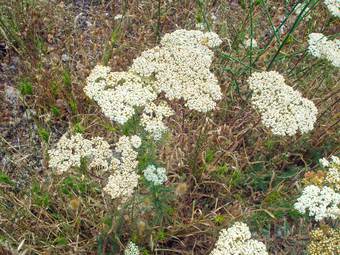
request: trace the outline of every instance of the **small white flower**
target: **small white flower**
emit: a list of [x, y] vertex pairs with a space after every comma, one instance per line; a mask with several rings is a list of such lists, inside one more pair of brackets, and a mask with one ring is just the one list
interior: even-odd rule
[[340, 0], [324, 0], [324, 2], [331, 14], [336, 17], [340, 18]]
[[137, 136], [128, 137], [123, 135], [116, 144], [115, 153], [110, 149], [110, 145], [100, 137], [96, 137], [91, 139], [84, 139], [81, 134], [77, 134], [69, 138], [66, 133], [59, 141], [54, 149], [48, 151], [50, 157], [49, 164], [51, 168], [56, 169], [60, 173], [67, 171], [72, 167], [80, 167], [82, 158], [89, 160], [89, 167], [102, 170], [103, 172], [109, 170], [114, 172], [108, 178], [108, 182], [103, 190], [110, 195], [113, 199], [120, 198], [123, 202], [133, 195], [134, 190], [138, 185], [139, 176], [135, 170], [138, 164], [137, 158], [138, 154], [135, 150], [141, 146], [141, 138]]
[[326, 186], [321, 189], [317, 186], [313, 185], [308, 185], [310, 186], [305, 187], [303, 191], [301, 196], [297, 200], [297, 201], [294, 205], [295, 209], [296, 209], [301, 213], [305, 213], [308, 211], [309, 216], [315, 217], [316, 222], [326, 218], [330, 218], [335, 219], [340, 216], [340, 211], [339, 207], [340, 201], [340, 194], [335, 192], [334, 190]]
[[241, 222], [236, 222], [233, 226], [227, 229], [223, 229], [220, 233], [218, 240], [215, 245], [214, 250], [209, 254], [212, 255], [268, 255], [267, 250], [266, 252], [266, 247], [263, 243], [256, 240], [251, 239], [251, 234], [249, 229], [247, 225]]
[[340, 161], [339, 157], [333, 155], [331, 156], [332, 164], [335, 164], [340, 165]]
[[140, 137], [135, 135], [131, 137], [131, 143], [134, 148], [137, 149], [140, 147], [142, 142]]
[[92, 168], [101, 169], [102, 171], [106, 171], [111, 168], [111, 164], [112, 152], [110, 148], [109, 144], [100, 137], [96, 137], [89, 140], [84, 138], [81, 134], [78, 133], [68, 138], [68, 134], [64, 134], [60, 139], [55, 147], [55, 148], [49, 150], [48, 153], [50, 158], [49, 162], [49, 166], [54, 169], [56, 169], [58, 173], [62, 173], [68, 171], [72, 167], [80, 167], [81, 163], [81, 160], [86, 158], [89, 162], [89, 167]]
[[138, 246], [134, 243], [130, 241], [124, 251], [124, 255], [138, 255], [140, 254]]
[[206, 24], [202, 22], [197, 23], [195, 25], [196, 29], [203, 31], [206, 29]]
[[[340, 161], [338, 157], [336, 156], [331, 156], [331, 160], [330, 162], [326, 160], [327, 162], [327, 164], [322, 166], [328, 168], [325, 179], [331, 186], [335, 191], [340, 192]], [[326, 159], [321, 159], [324, 160]]]
[[164, 120], [168, 117], [174, 114], [174, 113], [168, 105], [164, 102], [163, 102], [158, 105], [152, 103], [146, 106], [144, 109], [141, 120], [141, 124], [144, 126], [145, 130], [152, 134], [154, 140], [159, 140], [162, 136], [167, 130], [168, 129], [166, 125], [164, 124]]
[[173, 114], [170, 108], [163, 103], [156, 106], [154, 102], [162, 91], [169, 100], [184, 99], [188, 108], [202, 112], [206, 112], [215, 108], [216, 102], [222, 98], [221, 90], [217, 79], [209, 69], [213, 58], [213, 52], [210, 48], [219, 46], [222, 42], [218, 35], [212, 32], [204, 33], [200, 31], [177, 30], [173, 33], [165, 34], [161, 41], [161, 45], [149, 50], [142, 52], [141, 56], [135, 59], [130, 69], [125, 72], [111, 72], [109, 67], [98, 65], [91, 71], [84, 89], [87, 96], [96, 101], [101, 108], [105, 116], [121, 124], [126, 123], [136, 112], [136, 108], [143, 110], [142, 123], [146, 130], [152, 134], [155, 139], [159, 139], [167, 128], [163, 122], [165, 118]]
[[146, 180], [154, 184], [155, 185], [161, 185], [165, 182], [167, 181], [166, 170], [165, 168], [159, 167], [155, 167], [154, 165], [150, 165], [142, 172], [144, 172], [144, 176]]
[[84, 89], [85, 93], [92, 99], [96, 101], [101, 108], [104, 114], [109, 118], [121, 124], [123, 124], [131, 118], [135, 113], [135, 107], [142, 107], [156, 99], [157, 95], [153, 88], [151, 82], [143, 80], [141, 77], [130, 72], [110, 72], [109, 68], [99, 65], [97, 65], [92, 71], [90, 75], [87, 79], [87, 84]]
[[328, 167], [329, 165], [329, 161], [325, 158], [323, 158], [319, 160], [319, 163], [324, 167]]
[[211, 15], [211, 18], [213, 22], [217, 21], [218, 18], [217, 17], [213, 12]]
[[137, 158], [138, 154], [135, 150], [137, 148], [141, 145], [141, 139], [137, 136], [127, 137], [129, 136], [122, 136], [116, 144], [116, 152], [120, 154], [119, 162], [117, 162], [114, 173], [110, 176], [107, 184], [104, 188], [104, 191], [110, 195], [112, 199], [120, 198], [124, 202], [133, 195], [135, 189], [138, 185], [139, 176], [135, 170], [138, 164]]
[[251, 89], [253, 92], [251, 102], [254, 107], [260, 112], [262, 123], [274, 133], [272, 134], [283, 136], [288, 135], [293, 136], [299, 131], [302, 133], [307, 133], [313, 129], [317, 114], [317, 109], [312, 101], [302, 97], [300, 92], [296, 91], [285, 83], [284, 77], [275, 71], [268, 72], [254, 72], [248, 81]]
[[171, 100], [178, 99], [185, 99], [187, 108], [202, 112], [206, 112], [215, 108], [216, 102], [221, 99], [222, 95], [217, 79], [209, 69], [213, 59], [213, 52], [208, 48], [218, 46], [222, 42], [216, 33], [210, 32], [205, 33], [198, 31], [177, 30], [169, 34], [165, 34], [161, 41], [161, 46], [144, 52], [139, 57], [134, 60], [131, 71], [145, 77], [149, 77], [155, 80], [154, 86], [159, 93], [164, 92], [166, 97]]
[[336, 39], [332, 41], [333, 40], [328, 40], [323, 34], [319, 33], [312, 33], [309, 35], [309, 39], [308, 41], [309, 45], [308, 49], [310, 53], [314, 56], [318, 58], [326, 59], [332, 63], [332, 65], [337, 66], [335, 67], [340, 67], [340, 40]]

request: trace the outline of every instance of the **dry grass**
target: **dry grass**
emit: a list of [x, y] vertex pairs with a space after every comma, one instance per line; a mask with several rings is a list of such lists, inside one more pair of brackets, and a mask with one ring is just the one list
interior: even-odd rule
[[[305, 53], [307, 35], [313, 31], [334, 34], [339, 32], [339, 21], [330, 18], [321, 2], [312, 13], [312, 21], [303, 21], [289, 38], [271, 67], [285, 75], [288, 83], [301, 91], [303, 95], [315, 102], [320, 112], [316, 128], [308, 135], [285, 138], [275, 137], [259, 123], [259, 115], [250, 108], [247, 78], [251, 70], [265, 70], [278, 48], [275, 36], [271, 43], [272, 29], [261, 4], [255, 5], [252, 17], [253, 32], [261, 48], [268, 44], [268, 49], [257, 59], [258, 50], [252, 52], [252, 66], [249, 68], [249, 53], [242, 46], [245, 36], [249, 35], [250, 21], [248, 1], [132, 1], [29, 1], [20, 1], [26, 5], [21, 7], [13, 1], [3, 2], [2, 7], [12, 14], [18, 27], [13, 37], [9, 34], [0, 38], [8, 47], [6, 55], [1, 57], [3, 71], [0, 75], [1, 110], [0, 189], [0, 248], [0, 254], [74, 254], [117, 254], [131, 238], [144, 248], [144, 254], [208, 254], [213, 247], [219, 231], [238, 219], [247, 222], [258, 240], [265, 242], [271, 254], [304, 254], [308, 233], [315, 223], [297, 214], [292, 205], [300, 190], [299, 181], [307, 169], [313, 169], [320, 157], [337, 153], [339, 122], [338, 71], [328, 63], [313, 58]], [[47, 166], [48, 159], [46, 152], [66, 130], [81, 130], [87, 137], [102, 136], [114, 142], [124, 131], [104, 117], [97, 105], [86, 97], [82, 90], [87, 76], [97, 62], [107, 63], [114, 71], [125, 70], [142, 51], [156, 45], [160, 35], [181, 28], [192, 29], [203, 16], [225, 42], [217, 52], [213, 69], [219, 79], [224, 96], [216, 111], [203, 115], [184, 108], [182, 102], [172, 102], [176, 115], [169, 120], [170, 133], [166, 140], [157, 147], [157, 158], [167, 167], [172, 196], [166, 202], [168, 206], [159, 221], [155, 221], [158, 211], [149, 210], [152, 199], [144, 186], [139, 187], [132, 212], [125, 208], [118, 212], [116, 204], [102, 194], [101, 185], [105, 180], [88, 175], [83, 178], [76, 174], [67, 177], [55, 176]], [[267, 1], [267, 7], [273, 23], [277, 27], [296, 1]], [[17, 104], [10, 105], [4, 96], [8, 87], [18, 88], [27, 80], [32, 86], [32, 92], [20, 97]], [[280, 39], [284, 38], [296, 17], [292, 16], [287, 22]], [[116, 14], [125, 14], [122, 20], [113, 19]], [[36, 113], [27, 118], [27, 109]], [[213, 24], [211, 17], [212, 13], [218, 18]], [[15, 249], [24, 241], [19, 252]]]

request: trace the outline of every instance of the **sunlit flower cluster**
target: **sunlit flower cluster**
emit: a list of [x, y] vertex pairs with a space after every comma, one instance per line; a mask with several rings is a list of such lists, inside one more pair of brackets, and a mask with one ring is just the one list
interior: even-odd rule
[[161, 185], [165, 182], [167, 181], [166, 169], [162, 167], [157, 167], [153, 165], [149, 165], [143, 172], [146, 180], [154, 184], [155, 185]]
[[324, 0], [324, 2], [331, 14], [336, 17], [340, 18], [340, 0]]
[[152, 135], [155, 140], [159, 140], [162, 136], [163, 133], [168, 129], [164, 122], [166, 118], [174, 114], [173, 110], [164, 102], [162, 102], [157, 105], [155, 103], [151, 103], [145, 106], [141, 119], [141, 123], [144, 127], [144, 129]]
[[87, 84], [84, 89], [85, 93], [92, 99], [96, 101], [101, 108], [103, 112], [108, 118], [121, 124], [123, 124], [135, 114], [135, 107], [142, 107], [154, 100], [157, 96], [152, 87], [152, 82], [144, 80], [141, 77], [130, 72], [110, 72], [110, 68], [99, 65], [97, 65], [92, 71], [90, 75], [87, 79]]
[[316, 120], [317, 110], [313, 102], [305, 98], [303, 98], [300, 92], [296, 91], [285, 83], [284, 77], [275, 71], [271, 71], [267, 72], [259, 72], [253, 73], [249, 80], [250, 88], [253, 92], [251, 104], [260, 112], [262, 123], [268, 128], [272, 130], [273, 134], [282, 136], [287, 135], [294, 135], [299, 131], [305, 133], [313, 129], [314, 124]]
[[178, 30], [164, 36], [161, 41], [161, 45], [142, 53], [140, 57], [135, 59], [130, 69], [126, 72], [111, 72], [109, 67], [97, 65], [91, 72], [87, 80], [87, 84], [84, 89], [85, 93], [92, 99], [96, 101], [105, 115], [112, 120], [122, 124], [126, 123], [136, 112], [136, 108], [145, 108], [142, 117], [142, 124], [145, 128], [156, 139], [160, 139], [162, 135], [167, 129], [164, 123], [165, 119], [174, 113], [164, 102], [157, 105], [153, 102], [162, 91], [169, 100], [178, 99], [184, 99], [189, 108], [202, 112], [206, 112], [215, 108], [217, 100], [221, 99], [222, 95], [215, 75], [209, 70], [213, 57], [213, 52], [208, 48], [218, 46], [222, 42], [216, 33], [210, 32], [205, 33], [198, 31]]
[[137, 136], [128, 137], [126, 136], [122, 136], [116, 145], [116, 150], [120, 155], [119, 159], [113, 167], [113, 174], [109, 178], [107, 185], [104, 187], [104, 191], [110, 195], [113, 199], [120, 198], [124, 201], [131, 197], [134, 191], [138, 184], [139, 175], [135, 171], [138, 164], [137, 157], [139, 153], [135, 150], [141, 145], [141, 139]]
[[137, 136], [122, 136], [117, 143], [114, 151], [110, 149], [110, 145], [100, 137], [96, 137], [91, 139], [86, 139], [80, 134], [75, 134], [69, 138], [66, 133], [59, 141], [54, 149], [48, 151], [50, 158], [49, 163], [50, 167], [57, 170], [58, 174], [67, 171], [73, 167], [80, 167], [83, 159], [85, 160], [89, 168], [99, 169], [104, 172], [107, 171], [111, 174], [108, 179], [108, 183], [103, 190], [110, 195], [113, 199], [118, 198], [122, 198], [123, 201], [130, 198], [138, 184], [139, 175], [137, 174], [135, 170], [138, 164], [137, 158], [138, 154], [137, 150], [141, 145], [141, 139]]
[[327, 182], [328, 186], [332, 187], [335, 191], [339, 192], [340, 190], [340, 159], [336, 156], [331, 156], [331, 160], [329, 162], [326, 158], [320, 159], [320, 163], [323, 164], [321, 165], [327, 169], [325, 177], [325, 181]]
[[307, 249], [308, 250], [308, 254], [313, 255], [331, 255], [340, 254], [340, 228], [333, 229], [328, 226], [323, 226], [320, 228], [318, 228], [312, 231], [310, 234], [311, 241], [310, 242]]
[[172, 33], [166, 34], [161, 41], [161, 45], [142, 53], [141, 56], [135, 59], [132, 66], [131, 71], [143, 76], [155, 79], [155, 86], [159, 92], [164, 92], [166, 97], [171, 100], [176, 99], [185, 99], [187, 108], [202, 112], [206, 112], [214, 109], [216, 105], [216, 101], [221, 99], [222, 94], [216, 76], [209, 70], [213, 57], [213, 52], [208, 47], [215, 47], [221, 44], [221, 41], [217, 35], [211, 32], [205, 33], [198, 31], [178, 30]]
[[340, 216], [340, 207], [339, 209], [340, 201], [340, 194], [335, 192], [334, 190], [326, 186], [320, 188], [320, 187], [313, 185], [309, 185], [304, 188], [301, 196], [297, 200], [294, 206], [299, 212], [304, 214], [308, 212], [309, 216], [315, 217], [316, 222], [326, 218], [330, 218], [335, 219]]
[[328, 40], [323, 34], [319, 33], [312, 33], [309, 35], [309, 39], [308, 41], [309, 45], [308, 49], [311, 54], [316, 57], [326, 59], [331, 62], [334, 66], [339, 67], [340, 67], [340, 40], [336, 39], [332, 40]]
[[52, 169], [56, 169], [57, 173], [62, 173], [69, 170], [72, 167], [80, 167], [83, 159], [89, 161], [89, 168], [99, 168], [104, 171], [108, 170], [111, 165], [112, 156], [112, 152], [109, 144], [100, 137], [96, 137], [91, 139], [86, 139], [79, 133], [72, 136], [65, 134], [61, 137], [57, 144], [55, 148], [49, 150], [48, 153], [50, 158], [49, 165]]
[[129, 242], [127, 246], [124, 251], [124, 255], [138, 255], [140, 254], [138, 246], [134, 243], [133, 242]]
[[241, 222], [236, 222], [233, 226], [227, 229], [223, 229], [220, 233], [218, 241], [216, 242], [214, 250], [209, 255], [236, 255], [234, 254], [243, 255], [267, 255], [266, 246], [262, 242], [252, 239], [251, 238], [251, 234], [249, 229], [247, 225]]

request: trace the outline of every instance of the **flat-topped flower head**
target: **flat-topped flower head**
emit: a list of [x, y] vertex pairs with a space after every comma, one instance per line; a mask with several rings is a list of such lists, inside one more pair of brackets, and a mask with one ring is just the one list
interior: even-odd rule
[[152, 77], [155, 81], [154, 85], [158, 92], [164, 92], [166, 97], [171, 100], [176, 99], [185, 99], [187, 108], [202, 112], [206, 112], [214, 109], [216, 105], [216, 101], [220, 100], [222, 96], [216, 77], [209, 70], [213, 57], [213, 52], [208, 48], [220, 45], [221, 41], [217, 35], [212, 32], [204, 33], [200, 31], [192, 30], [178, 30], [172, 33], [166, 34], [161, 41], [161, 46], [143, 52], [140, 57], [135, 59], [130, 70], [140, 75], [147, 77]]
[[308, 254], [313, 255], [331, 255], [340, 254], [340, 228], [334, 228], [334, 229], [326, 225], [324, 225], [321, 227], [313, 230], [310, 234], [310, 238], [311, 240], [307, 248]]
[[127, 72], [110, 72], [107, 67], [97, 66], [91, 73], [87, 80], [87, 84], [84, 89], [85, 93], [91, 98], [96, 101], [101, 108], [103, 112], [108, 118], [121, 124], [123, 124], [135, 114], [135, 107], [142, 107], [154, 100], [157, 96], [152, 87], [151, 86], [151, 82], [143, 80], [140, 76]]
[[166, 169], [161, 167], [157, 167], [153, 165], [150, 165], [143, 171], [145, 179], [150, 182], [154, 185], [161, 185], [165, 182], [167, 181], [166, 170]]
[[145, 127], [143, 128], [153, 136], [154, 140], [159, 140], [162, 136], [168, 129], [164, 122], [166, 118], [174, 114], [174, 112], [165, 102], [161, 102], [161, 103], [157, 105], [153, 103], [151, 103], [145, 107], [141, 118], [141, 124]]
[[299, 212], [304, 214], [308, 212], [309, 216], [314, 217], [316, 221], [319, 221], [328, 218], [337, 219], [340, 215], [340, 207], [339, 209], [340, 201], [340, 194], [335, 192], [334, 190], [326, 186], [320, 188], [320, 187], [313, 185], [309, 185], [304, 188], [301, 196], [297, 200], [294, 206]]
[[56, 147], [48, 151], [50, 157], [49, 164], [51, 168], [56, 169], [59, 174], [67, 171], [73, 167], [80, 167], [83, 159], [87, 159], [89, 168], [97, 169], [102, 171], [102, 173], [111, 171], [107, 184], [103, 190], [107, 193], [114, 199], [120, 198], [123, 202], [132, 196], [134, 190], [138, 185], [139, 176], [135, 170], [138, 164], [137, 158], [138, 154], [137, 150], [141, 145], [141, 139], [137, 136], [122, 136], [116, 144], [115, 152], [111, 149], [109, 144], [102, 137], [97, 137], [90, 139], [86, 139], [79, 133], [69, 137], [66, 133], [59, 141], [56, 146]]
[[216, 242], [214, 250], [209, 255], [236, 255], [234, 254], [243, 255], [267, 255], [266, 247], [263, 243], [256, 240], [251, 239], [251, 233], [247, 225], [241, 222], [236, 222], [233, 226], [227, 229], [223, 229], [220, 233], [218, 241]]
[[138, 255], [140, 254], [138, 246], [134, 243], [130, 241], [124, 251], [124, 255]]
[[215, 47], [219, 46], [222, 42], [222, 41], [216, 33], [212, 32], [207, 32], [205, 33], [201, 31], [197, 30], [190, 30], [180, 29], [171, 33], [165, 34], [161, 40], [161, 45], [167, 47], [179, 46], [190, 47], [195, 47], [200, 45], [210, 47]]
[[50, 158], [49, 162], [49, 166], [57, 171], [58, 173], [62, 173], [68, 171], [72, 167], [81, 167], [81, 160], [86, 158], [89, 162], [89, 168], [95, 168], [100, 169], [106, 172], [111, 166], [112, 152], [110, 148], [109, 144], [100, 137], [96, 137], [91, 139], [86, 139], [79, 133], [69, 137], [69, 134], [64, 134], [60, 139], [55, 147], [55, 148], [49, 150], [48, 153]]
[[310, 35], [309, 33], [309, 38], [308, 42], [309, 44], [308, 49], [310, 53], [314, 56], [318, 58], [326, 59], [332, 63], [332, 65], [337, 66], [335, 67], [340, 67], [340, 40], [336, 39], [332, 40], [328, 40], [323, 34], [319, 33], [311, 33]]
[[331, 14], [336, 17], [340, 18], [340, 0], [324, 0], [324, 2]]
[[283, 136], [288, 135], [293, 136], [299, 131], [302, 133], [307, 133], [313, 129], [317, 114], [317, 109], [313, 102], [301, 96], [300, 92], [296, 91], [285, 83], [283, 76], [275, 71], [268, 72], [257, 72], [252, 74], [248, 81], [251, 89], [253, 92], [251, 102], [254, 107], [260, 112], [262, 123], [274, 133], [272, 134]]
[[122, 136], [116, 144], [116, 152], [120, 154], [119, 161], [114, 170], [114, 173], [109, 177], [107, 185], [104, 187], [104, 191], [111, 196], [112, 199], [121, 199], [123, 203], [132, 196], [134, 192], [134, 190], [138, 185], [138, 181], [140, 176], [136, 173], [136, 168], [138, 164], [137, 155], [138, 157], [138, 152], [136, 151], [141, 145], [141, 139], [137, 136], [133, 136], [129, 137], [127, 136]]
[[329, 186], [335, 190], [335, 191], [340, 192], [340, 159], [336, 156], [331, 156], [331, 158], [332, 159], [328, 160], [325, 158], [320, 159], [319, 161], [324, 168], [326, 168], [326, 173], [325, 180], [328, 186]]
[[[142, 124], [145, 128], [155, 139], [159, 139], [167, 128], [163, 121], [173, 113], [164, 103], [155, 106], [154, 102], [161, 92], [170, 100], [184, 99], [188, 108], [202, 112], [206, 112], [215, 108], [216, 102], [221, 99], [222, 95], [217, 79], [209, 69], [213, 58], [213, 51], [209, 48], [219, 46], [222, 42], [216, 33], [210, 32], [205, 33], [194, 30], [178, 30], [174, 32], [164, 35], [159, 46], [143, 52], [140, 57], [136, 58], [127, 72], [111, 72], [110, 68], [99, 65], [94, 68], [87, 79], [87, 83], [84, 90], [89, 97], [97, 102], [105, 115], [112, 120], [121, 124], [126, 123], [136, 112], [136, 108], [143, 110]], [[152, 113], [158, 116], [154, 118], [149, 114]]]
[[110, 176], [109, 176], [107, 185], [105, 186], [103, 190], [109, 195], [110, 195], [112, 199], [117, 199], [119, 198], [123, 202], [127, 201], [133, 194], [134, 193], [134, 189], [138, 186], [138, 181], [140, 176], [134, 171], [123, 171], [117, 170]]

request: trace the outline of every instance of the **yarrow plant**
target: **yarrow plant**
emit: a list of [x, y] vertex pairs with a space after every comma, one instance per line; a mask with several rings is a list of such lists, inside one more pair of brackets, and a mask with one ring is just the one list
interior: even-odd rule
[[252, 239], [251, 238], [251, 233], [248, 227], [245, 223], [240, 222], [236, 222], [233, 226], [227, 229], [223, 229], [220, 233], [218, 241], [217, 241], [213, 250], [209, 255], [236, 255], [234, 254], [243, 255], [267, 255], [266, 246], [262, 242]]
[[126, 123], [136, 112], [136, 108], [143, 108], [141, 123], [150, 134], [158, 141], [167, 128], [163, 121], [174, 113], [164, 101], [158, 104], [154, 103], [160, 93], [164, 93], [167, 99], [184, 99], [188, 108], [202, 112], [206, 112], [215, 108], [217, 100], [221, 99], [222, 95], [216, 77], [209, 70], [213, 57], [213, 52], [209, 48], [218, 46], [222, 43], [217, 34], [212, 32], [204, 33], [200, 31], [178, 30], [164, 36], [161, 41], [161, 45], [146, 51], [134, 60], [130, 69], [125, 72], [111, 72], [110, 68], [99, 65], [94, 68], [87, 79], [87, 84], [84, 89], [85, 93], [92, 99], [96, 101], [106, 116], [112, 120], [122, 124]]
[[138, 246], [134, 243], [130, 241], [124, 251], [124, 255], [138, 255], [140, 254]]
[[312, 130], [316, 121], [317, 109], [312, 101], [302, 97], [301, 93], [295, 90], [286, 84], [283, 76], [275, 71], [271, 71], [267, 72], [256, 72], [252, 74], [248, 81], [251, 89], [253, 92], [251, 102], [254, 107], [260, 112], [262, 123], [274, 133], [272, 134], [283, 136], [288, 135], [293, 136], [299, 131], [302, 133], [306, 133]]
[[340, 0], [324, 0], [324, 2], [331, 14], [336, 17], [340, 18]]
[[82, 135], [78, 133], [70, 137], [68, 134], [64, 134], [60, 139], [54, 149], [50, 149], [48, 152], [50, 158], [49, 162], [49, 166], [57, 171], [57, 173], [62, 173], [67, 171], [73, 167], [81, 167], [81, 159], [86, 159], [90, 161], [89, 168], [99, 168], [106, 172], [110, 168], [112, 156], [112, 152], [109, 144], [100, 137], [96, 137], [91, 139], [85, 139]]
[[[131, 197], [138, 184], [139, 175], [137, 174], [135, 170], [138, 164], [137, 158], [138, 154], [137, 150], [141, 144], [141, 139], [137, 136], [133, 136], [129, 137], [125, 136], [121, 137], [116, 145], [115, 153], [110, 149], [110, 145], [100, 137], [96, 137], [91, 139], [85, 139], [81, 134], [77, 134], [69, 138], [66, 133], [59, 141], [54, 149], [49, 150], [50, 159], [49, 164], [51, 168], [56, 169], [59, 174], [67, 171], [73, 167], [80, 167], [83, 158], [89, 160], [89, 167], [92, 168], [100, 169], [105, 172], [113, 173], [109, 176], [107, 185], [102, 189], [114, 199], [120, 198], [124, 201]], [[116, 154], [120, 154], [117, 158]]]
[[320, 162], [323, 167], [326, 168], [326, 172], [325, 181], [326, 182], [328, 186], [332, 187], [335, 191], [340, 192], [340, 159], [336, 156], [331, 156], [331, 160], [328, 161], [326, 158], [320, 159]]
[[131, 197], [134, 191], [138, 184], [138, 180], [140, 176], [136, 172], [136, 168], [138, 164], [137, 157], [139, 153], [135, 150], [140, 147], [141, 143], [141, 139], [137, 136], [128, 137], [126, 136], [122, 136], [116, 145], [116, 151], [121, 154], [120, 158], [113, 167], [113, 174], [109, 177], [107, 185], [104, 187], [104, 191], [110, 195], [114, 199], [121, 198], [122, 202], [124, 202]]
[[335, 192], [334, 190], [326, 186], [322, 187], [321, 188], [315, 185], [309, 185], [304, 188], [301, 196], [297, 200], [294, 206], [299, 212], [304, 214], [308, 212], [309, 216], [314, 217], [316, 221], [319, 221], [328, 218], [337, 219], [340, 215], [340, 211], [339, 207], [340, 203], [340, 194]]
[[332, 63], [335, 67], [340, 67], [340, 40], [336, 39], [332, 40], [328, 40], [327, 37], [320, 33], [312, 33], [309, 35], [309, 39], [308, 41], [309, 45], [308, 49], [311, 54], [315, 57], [319, 58], [326, 59]]
[[326, 170], [319, 170], [316, 172], [306, 172], [303, 182], [308, 185], [304, 189], [301, 196], [293, 206], [300, 212], [305, 214], [308, 210], [309, 216], [315, 217], [315, 220], [319, 221], [323, 219], [328, 218], [336, 219], [340, 217], [340, 193], [338, 193], [340, 190], [340, 161], [338, 157], [332, 156], [330, 162], [326, 158], [320, 159], [320, 163]]
[[187, 108], [202, 112], [206, 112], [214, 109], [216, 105], [216, 101], [220, 100], [222, 96], [216, 77], [209, 70], [213, 57], [213, 52], [208, 48], [218, 46], [222, 43], [217, 34], [210, 32], [205, 33], [198, 31], [176, 30], [175, 32], [165, 35], [161, 41], [161, 45], [142, 53], [140, 57], [136, 58], [133, 63], [131, 70], [143, 76], [155, 79], [155, 86], [159, 92], [164, 92], [166, 97], [171, 100], [176, 99], [185, 99]]
[[92, 70], [90, 75], [87, 79], [87, 84], [84, 89], [85, 93], [91, 98], [97, 102], [106, 116], [112, 120], [122, 124], [129, 120], [135, 113], [135, 108], [144, 106], [156, 99], [157, 95], [152, 88], [151, 83], [144, 80], [141, 77], [130, 72], [111, 72], [109, 67], [98, 65]]
[[167, 181], [166, 170], [166, 169], [161, 167], [157, 167], [153, 165], [150, 165], [143, 171], [145, 179], [150, 182], [154, 185], [161, 185], [165, 182]]
[[160, 102], [157, 106], [155, 103], [151, 103], [145, 106], [141, 119], [141, 123], [145, 130], [151, 134], [155, 140], [159, 140], [162, 136], [162, 134], [166, 132], [167, 128], [167, 127], [164, 122], [164, 120], [174, 114], [173, 110], [164, 102]]
[[311, 231], [310, 235], [311, 239], [311, 240], [307, 248], [308, 252], [308, 254], [313, 255], [331, 255], [340, 254], [340, 228], [334, 229], [326, 225]]

